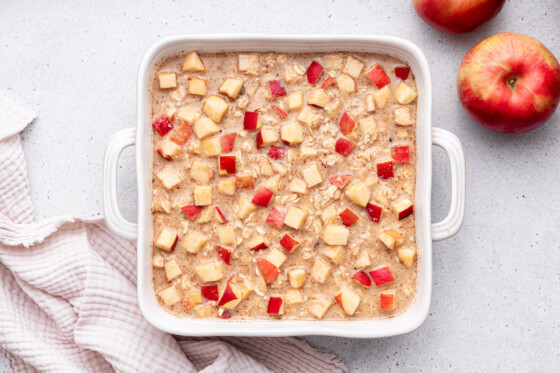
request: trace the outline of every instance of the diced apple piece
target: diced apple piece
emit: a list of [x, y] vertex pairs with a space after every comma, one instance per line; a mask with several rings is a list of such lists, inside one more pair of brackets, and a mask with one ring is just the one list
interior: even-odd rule
[[374, 95], [372, 94], [367, 94], [366, 97], [365, 101], [366, 103], [366, 110], [371, 113], [372, 112], [374, 112], [376, 108], [375, 103]]
[[338, 187], [339, 189], [343, 189], [352, 177], [352, 175], [348, 174], [337, 174], [329, 177], [329, 182], [334, 185]]
[[396, 295], [395, 291], [388, 291], [384, 292], [380, 292], [380, 309], [383, 311], [393, 311], [395, 308], [396, 299]]
[[157, 119], [153, 122], [152, 126], [160, 136], [164, 136], [170, 131], [174, 128], [173, 125], [167, 116], [168, 115], [162, 115]]
[[366, 211], [370, 219], [374, 222], [379, 223], [383, 208], [371, 203], [368, 203], [366, 207]]
[[379, 65], [374, 65], [371, 69], [366, 72], [366, 76], [373, 82], [378, 89], [381, 89], [391, 82], [389, 77], [385, 72], [383, 68]]
[[249, 216], [249, 214], [255, 211], [256, 210], [256, 206], [252, 203], [243, 197], [240, 197], [238, 201], [238, 215], [240, 219], [244, 219]]
[[397, 252], [398, 257], [401, 262], [405, 267], [410, 268], [412, 267], [416, 254], [416, 250], [415, 250], [411, 248], [399, 248]]
[[203, 296], [207, 299], [212, 301], [216, 301], [219, 299], [218, 296], [218, 286], [214, 284], [215, 285], [205, 285], [201, 286], [201, 292]]
[[382, 265], [369, 272], [369, 274], [376, 286], [381, 286], [394, 281], [394, 279], [390, 270], [388, 266], [386, 265]]
[[163, 72], [158, 74], [159, 86], [162, 89], [174, 88], [177, 86], [176, 73], [172, 72]]
[[403, 244], [404, 240], [402, 236], [395, 230], [391, 229], [381, 232], [378, 237], [384, 243], [386, 247], [392, 250], [399, 247], [399, 246]]
[[241, 301], [241, 290], [235, 285], [231, 281], [227, 281], [226, 284], [219, 297], [218, 306], [225, 309], [232, 309], [236, 307]]
[[216, 138], [207, 139], [202, 141], [202, 146], [204, 155], [209, 156], [216, 156], [220, 154], [222, 150], [221, 141], [219, 137], [214, 137]]
[[288, 95], [288, 107], [290, 111], [294, 111], [299, 110], [303, 107], [303, 94], [301, 90], [292, 93]]
[[316, 258], [314, 264], [314, 265], [311, 271], [311, 278], [318, 282], [322, 284], [326, 281], [328, 276], [330, 273], [332, 266], [324, 260], [320, 258]]
[[281, 117], [281, 118], [285, 118], [289, 115], [281, 108], [279, 108], [281, 107], [275, 104], [273, 106], [277, 112], [278, 112]]
[[178, 240], [178, 235], [174, 232], [168, 228], [163, 228], [163, 229], [158, 236], [155, 243], [155, 246], [161, 249], [169, 252], [173, 251], [175, 247]]
[[214, 261], [206, 264], [198, 265], [195, 269], [196, 273], [202, 281], [206, 283], [208, 282], [212, 282], [220, 280], [223, 276], [222, 264], [218, 261]]
[[306, 183], [302, 180], [298, 178], [294, 178], [290, 183], [288, 188], [290, 192], [301, 194], [307, 194], [307, 190], [308, 188]]
[[314, 89], [309, 96], [307, 102], [307, 104], [312, 106], [324, 108], [328, 103], [330, 99], [330, 96], [323, 91], [325, 90], [319, 89]]
[[194, 197], [195, 205], [198, 206], [207, 206], [212, 204], [212, 187], [210, 186], [195, 186], [194, 191]]
[[269, 247], [263, 236], [255, 236], [249, 240], [246, 244], [250, 251], [258, 251], [267, 249]]
[[282, 84], [279, 80], [272, 80], [267, 82], [267, 85], [269, 89], [269, 91], [272, 97], [282, 97], [287, 95], [286, 91]]
[[292, 288], [300, 288], [304, 285], [306, 277], [306, 270], [302, 268], [296, 268], [288, 271], [288, 279]]
[[340, 130], [342, 134], [346, 136], [347, 135], [351, 133], [354, 129], [355, 127], [355, 123], [346, 112], [344, 112], [341, 117], [339, 123]]
[[260, 157], [259, 160], [260, 171], [262, 175], [267, 176], [271, 176], [275, 173], [270, 162], [266, 157]]
[[351, 153], [355, 146], [355, 144], [351, 141], [343, 137], [341, 137], [336, 141], [335, 146], [335, 150], [336, 152], [345, 156], [349, 155]]
[[281, 127], [280, 131], [280, 135], [283, 142], [288, 145], [300, 144], [303, 140], [303, 132], [301, 126], [296, 122], [291, 122]]
[[207, 91], [207, 84], [205, 80], [200, 78], [190, 77], [192, 78], [188, 78], [188, 93], [193, 95], [204, 96], [206, 95]]
[[258, 268], [264, 280], [267, 284], [273, 282], [276, 277], [279, 273], [278, 267], [271, 263], [267, 260], [264, 258], [258, 258], [256, 259]]
[[357, 215], [350, 210], [346, 209], [340, 213], [339, 216], [346, 227], [350, 227], [351, 226], [359, 219]]
[[203, 107], [203, 111], [206, 115], [216, 123], [220, 123], [228, 109], [228, 104], [222, 97], [215, 95], [210, 95], [206, 100]]
[[306, 106], [300, 112], [297, 116], [296, 118], [298, 121], [311, 127], [317, 126], [323, 122], [323, 115], [315, 110], [311, 108]]
[[371, 192], [364, 183], [357, 181], [348, 186], [344, 192], [347, 197], [352, 201], [358, 205], [362, 207], [366, 206], [371, 196]]
[[202, 295], [201, 291], [189, 291], [184, 294], [183, 299], [183, 307], [186, 308], [201, 304], [202, 304]]
[[350, 55], [348, 55], [345, 62], [342, 72], [347, 74], [356, 79], [359, 77], [365, 65], [362, 61]]
[[283, 223], [292, 228], [296, 229], [300, 229], [303, 225], [308, 215], [308, 211], [299, 208], [294, 206], [291, 206], [288, 211]]
[[389, 196], [390, 196], [392, 192], [391, 191], [388, 187], [383, 185], [377, 191], [375, 196], [375, 200], [381, 204], [387, 204]]
[[195, 219], [202, 211], [203, 207], [192, 205], [186, 205], [181, 208], [182, 210], [188, 217], [191, 221]]
[[393, 160], [397, 163], [409, 163], [410, 159], [409, 147], [410, 146], [407, 145], [403, 146], [393, 146], [391, 149], [391, 153]]
[[280, 182], [282, 179], [280, 175], [276, 175], [274, 176], [269, 178], [264, 181], [263, 184], [266, 187], [275, 194], [278, 194], [280, 190]]
[[160, 291], [159, 290], [158, 295], [164, 303], [168, 307], [180, 302], [182, 300], [181, 295], [175, 286], [172, 285]]
[[193, 254], [197, 253], [204, 245], [208, 240], [208, 238], [196, 232], [188, 232], [182, 241], [182, 244], [186, 251]]
[[235, 99], [238, 95], [242, 88], [245, 81], [241, 78], [227, 78], [222, 84], [219, 88], [219, 93], [224, 94], [231, 98], [231, 99]]
[[170, 139], [171, 141], [180, 146], [184, 145], [187, 143], [191, 136], [193, 132], [192, 128], [190, 127], [188, 123], [183, 123], [172, 132]]
[[236, 172], [236, 156], [220, 156], [218, 160], [218, 171], [220, 175], [228, 175], [235, 174]]
[[157, 177], [162, 184], [168, 191], [177, 185], [182, 182], [182, 178], [173, 170], [169, 168], [164, 168], [156, 174]]
[[309, 188], [311, 188], [319, 184], [324, 180], [316, 163], [311, 165], [302, 170], [302, 175]]
[[377, 107], [381, 109], [385, 107], [387, 104], [390, 98], [391, 94], [391, 90], [389, 86], [386, 86], [381, 89], [377, 91], [372, 94], [373, 95], [376, 106]]
[[267, 154], [268, 156], [269, 157], [276, 160], [282, 160], [287, 150], [284, 148], [276, 146], [271, 146]]
[[298, 289], [290, 289], [286, 291], [285, 296], [285, 301], [287, 305], [295, 304], [299, 304], [304, 302], [304, 299], [301, 293]]
[[371, 280], [367, 274], [368, 273], [361, 271], [357, 271], [352, 277], [353, 280], [362, 286], [366, 288], [370, 288], [372, 284]]
[[276, 142], [279, 140], [278, 131], [274, 129], [270, 128], [263, 128], [257, 133], [256, 140], [256, 145], [257, 149], [259, 149], [265, 146], [267, 146]]
[[321, 214], [321, 218], [325, 224], [336, 218], [337, 214], [336, 208], [335, 208], [334, 204], [332, 204], [322, 210]]
[[265, 207], [267, 207], [271, 200], [273, 196], [273, 193], [269, 189], [264, 186], [261, 185], [257, 190], [257, 191], [252, 201], [253, 204]]
[[201, 118], [195, 121], [194, 126], [194, 131], [198, 138], [202, 139], [206, 137], [211, 136], [219, 132], [220, 128], [216, 124], [211, 118], [205, 118]]
[[334, 78], [329, 76], [325, 80], [321, 85], [320, 88], [322, 89], [324, 89], [336, 82]]
[[259, 56], [255, 54], [240, 54], [238, 57], [238, 70], [241, 72], [245, 72], [254, 74], [258, 74], [260, 67]]
[[234, 226], [230, 225], [222, 225], [224, 226], [220, 226], [216, 227], [217, 232], [220, 244], [226, 246], [235, 247], [237, 244], [236, 230]]
[[317, 318], [322, 319], [325, 314], [333, 302], [329, 298], [322, 296], [314, 296], [309, 303], [308, 310], [311, 314]]
[[301, 158], [311, 158], [317, 156], [318, 153], [316, 149], [312, 147], [303, 145], [299, 147], [299, 154]]
[[236, 133], [229, 133], [231, 134], [224, 135], [220, 137], [220, 138], [222, 149], [224, 153], [228, 153], [232, 151], [234, 146], [234, 142], [237, 135]]
[[342, 92], [350, 94], [350, 93], [354, 93], [356, 90], [356, 84], [353, 78], [348, 75], [344, 74], [341, 74], [336, 77], [336, 82], [338, 87]]
[[359, 122], [359, 126], [360, 130], [364, 135], [375, 136], [377, 127], [376, 123], [374, 118], [370, 116], [362, 119]]
[[159, 254], [155, 254], [152, 258], [152, 266], [158, 268], [163, 268], [164, 266], [164, 257]]
[[414, 123], [412, 116], [411, 109], [408, 107], [398, 107], [393, 110], [393, 116], [395, 124], [399, 126], [412, 126]]
[[286, 215], [285, 213], [273, 207], [270, 211], [266, 220], [266, 222], [272, 226], [277, 228], [280, 229], [282, 228], [284, 219]]
[[219, 207], [216, 206], [215, 208], [215, 212], [216, 220], [220, 223], [224, 224], [227, 223], [227, 219], [224, 214]]
[[394, 175], [393, 168], [393, 164], [392, 160], [387, 162], [383, 162], [377, 163], [376, 168], [377, 166], [377, 176], [382, 179], [388, 179], [393, 177]]
[[252, 174], [241, 174], [236, 176], [235, 180], [236, 186], [242, 189], [254, 189], [254, 175]]
[[349, 235], [349, 231], [346, 227], [339, 225], [332, 224], [328, 224], [325, 228], [322, 238], [324, 242], [330, 245], [347, 245]]
[[190, 125], [194, 124], [194, 123], [200, 116], [200, 112], [196, 109], [188, 107], [183, 107], [178, 110], [175, 114], [175, 118], [180, 119], [178, 120], [186, 122]]
[[324, 70], [323, 66], [316, 62], [317, 61], [312, 61], [310, 65], [307, 70], [307, 79], [310, 84], [315, 85], [317, 81], [320, 77]]
[[217, 191], [223, 194], [232, 196], [235, 195], [236, 185], [236, 179], [232, 178], [228, 178], [230, 179], [222, 179], [218, 180], [217, 185]]
[[284, 313], [284, 307], [283, 303], [284, 303], [283, 297], [273, 296], [269, 298], [269, 300], [267, 308], [267, 313], [270, 314], [278, 314], [280, 315]]
[[193, 51], [188, 54], [187, 55], [184, 62], [182, 69], [183, 71], [187, 71], [200, 72], [205, 71], [204, 65], [203, 64], [197, 53]]
[[354, 260], [354, 266], [357, 268], [363, 268], [371, 266], [372, 262], [370, 257], [367, 251], [363, 248], [358, 252]]
[[195, 160], [192, 165], [190, 171], [190, 177], [198, 184], [208, 184], [212, 178], [214, 172], [212, 168], [205, 164], [197, 160]]
[[157, 153], [163, 158], [167, 160], [171, 160], [181, 151], [181, 147], [174, 142], [166, 139], [163, 140], [159, 142], [157, 149]]
[[171, 281], [177, 277], [183, 274], [183, 273], [179, 265], [175, 259], [169, 259], [165, 264], [165, 270], [164, 268], [166, 279], [169, 281]]
[[226, 265], [229, 265], [230, 263], [231, 258], [232, 250], [229, 249], [218, 245], [215, 247], [217, 248], [219, 257], [223, 260]]
[[397, 87], [396, 91], [395, 92], [395, 97], [398, 103], [402, 105], [407, 105], [412, 102], [417, 98], [417, 93], [409, 86], [405, 83], [401, 81]]
[[399, 220], [401, 220], [412, 214], [414, 210], [412, 202], [408, 199], [404, 199], [393, 203], [392, 207], [394, 211], [397, 215]]
[[260, 118], [260, 114], [257, 112], [251, 112], [247, 111], [249, 112], [245, 112], [243, 125], [245, 130], [253, 130], [260, 129], [262, 126], [262, 122]]
[[398, 66], [400, 67], [395, 67], [395, 74], [399, 79], [404, 80], [408, 79], [408, 78], [410, 71], [410, 67], [404, 67]]
[[285, 234], [281, 240], [280, 245], [289, 252], [291, 252], [297, 248], [299, 246], [300, 242], [294, 238], [291, 234]]
[[358, 307], [361, 299], [360, 296], [344, 285], [336, 295], [335, 298], [336, 301], [346, 314], [353, 315]]
[[323, 249], [322, 248], [321, 254], [333, 261], [334, 263], [339, 264], [341, 263], [344, 256], [345, 251], [343, 247], [341, 246], [328, 246]]
[[281, 250], [274, 248], [271, 249], [271, 250], [265, 258], [266, 260], [274, 265], [279, 268], [282, 264], [286, 261], [287, 257]]

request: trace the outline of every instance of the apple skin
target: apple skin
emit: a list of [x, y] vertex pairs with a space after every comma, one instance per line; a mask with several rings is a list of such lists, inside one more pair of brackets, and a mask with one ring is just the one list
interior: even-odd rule
[[457, 89], [462, 104], [472, 117], [483, 126], [495, 131], [517, 134], [531, 131], [541, 126], [551, 117], [560, 101], [560, 65], [552, 53], [540, 42], [528, 36], [514, 33], [498, 33], [483, 40], [477, 44], [467, 53], [460, 66], [457, 77]]
[[418, 15], [426, 22], [433, 27], [442, 32], [454, 34], [466, 33], [472, 31], [483, 24], [494, 18], [501, 10], [507, 0], [412, 0], [413, 5]]

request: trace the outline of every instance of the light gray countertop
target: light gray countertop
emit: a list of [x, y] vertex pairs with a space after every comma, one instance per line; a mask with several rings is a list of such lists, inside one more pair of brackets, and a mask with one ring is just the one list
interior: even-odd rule
[[[323, 33], [390, 34], [406, 38], [421, 46], [430, 63], [434, 86], [433, 125], [454, 132], [463, 141], [467, 163], [467, 208], [463, 229], [454, 238], [434, 244], [434, 281], [431, 314], [421, 329], [407, 335], [379, 340], [358, 340], [323, 337], [306, 338], [314, 345], [335, 351], [353, 371], [432, 371], [438, 369], [461, 371], [556, 371], [560, 360], [560, 281], [559, 166], [560, 113], [556, 113], [546, 126], [527, 135], [511, 136], [493, 133], [472, 122], [460, 106], [455, 87], [456, 70], [467, 50], [482, 38], [500, 31], [517, 31], [537, 38], [560, 58], [560, 8], [557, 0], [509, 0], [501, 14], [491, 23], [468, 35], [448, 36], [431, 29], [415, 15], [410, 0], [282, 1], [153, 1], [149, 2], [125, 1], [71, 2], [55, 0], [50, 2], [3, 0], [0, 4], [0, 89], [7, 89], [36, 110], [39, 118], [22, 135], [27, 159], [36, 219], [68, 213], [83, 216], [101, 216], [101, 167], [105, 143], [113, 132], [136, 124], [136, 74], [140, 58], [151, 43], [163, 36], [182, 33], [256, 32], [261, 33]], [[450, 198], [449, 167], [443, 151], [434, 148], [433, 219], [438, 221], [446, 215]], [[136, 198], [133, 150], [129, 148], [122, 157], [120, 175], [120, 204], [125, 216], [135, 220]]]

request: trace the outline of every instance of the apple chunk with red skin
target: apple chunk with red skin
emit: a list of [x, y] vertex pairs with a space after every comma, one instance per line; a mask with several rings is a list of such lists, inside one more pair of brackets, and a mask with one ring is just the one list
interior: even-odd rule
[[273, 97], [281, 97], [286, 96], [286, 91], [282, 84], [279, 80], [272, 80], [267, 83], [270, 93]]
[[278, 105], [274, 104], [273, 106], [282, 118], [285, 118], [289, 115], [286, 112], [281, 109]]
[[329, 182], [334, 185], [338, 187], [339, 189], [343, 189], [348, 183], [352, 177], [352, 175], [348, 174], [336, 174], [338, 175], [333, 175], [328, 178]]
[[281, 240], [280, 245], [289, 252], [291, 252], [297, 248], [299, 246], [300, 242], [293, 237], [293, 236], [289, 234], [285, 234]]
[[397, 163], [409, 163], [410, 159], [409, 148], [408, 144], [404, 146], [393, 146], [391, 149], [391, 153], [393, 160]]
[[412, 214], [414, 210], [412, 202], [408, 199], [403, 199], [392, 204], [393, 209], [397, 215], [399, 220], [401, 220]]
[[227, 223], [227, 220], [225, 216], [219, 207], [216, 206], [215, 208], [217, 215], [218, 218], [220, 222], [224, 224]]
[[391, 161], [387, 161], [389, 162], [377, 163], [377, 174], [379, 178], [384, 179], [392, 178], [394, 176], [393, 167], [393, 162]]
[[186, 214], [191, 221], [193, 220], [202, 212], [203, 208], [202, 206], [190, 205], [189, 205], [181, 207], [182, 211]]
[[217, 245], [216, 244], [216, 248], [218, 249], [218, 254], [222, 260], [223, 260], [226, 265], [229, 265], [230, 263], [231, 256], [232, 252], [231, 250], [221, 246]]
[[324, 70], [323, 66], [316, 62], [317, 61], [312, 61], [310, 65], [307, 70], [307, 79], [310, 84], [315, 85], [317, 81], [320, 77]]
[[213, 301], [217, 301], [219, 295], [218, 291], [218, 287], [215, 283], [214, 285], [205, 285], [201, 286], [201, 292], [204, 297], [209, 300]]
[[287, 150], [284, 148], [276, 146], [271, 146], [269, 150], [267, 155], [271, 158], [277, 160], [281, 160], [284, 156]]
[[389, 291], [385, 292], [381, 292], [380, 295], [380, 309], [383, 311], [392, 311], [395, 309], [396, 299], [396, 293], [393, 291]]
[[347, 135], [351, 133], [354, 129], [355, 128], [355, 124], [354, 120], [352, 120], [346, 112], [344, 112], [341, 117], [339, 123], [340, 130], [342, 134], [346, 136]]
[[335, 297], [336, 301], [346, 314], [353, 315], [359, 305], [361, 299], [360, 299], [359, 295], [354, 292], [350, 289], [345, 286], [343, 286], [340, 290]]
[[366, 204], [366, 211], [370, 219], [374, 222], [379, 223], [383, 208], [371, 203]]
[[236, 302], [240, 299], [241, 295], [238, 290], [231, 283], [231, 279], [227, 281], [226, 286], [218, 302], [219, 307], [229, 308], [233, 308], [240, 302]]
[[512, 33], [498, 33], [480, 42], [469, 51], [461, 63], [457, 77], [457, 86], [459, 97], [463, 106], [475, 120], [488, 129], [508, 133], [524, 133], [538, 128], [550, 118], [560, 103], [560, 65], [552, 53], [540, 42], [528, 36]]
[[234, 146], [234, 142], [237, 134], [235, 133], [229, 133], [231, 134], [224, 135], [220, 138], [222, 149], [224, 153], [228, 153], [232, 151]]
[[252, 201], [253, 204], [265, 207], [267, 207], [271, 200], [273, 196], [273, 192], [271, 191], [266, 187], [261, 185], [257, 190], [257, 191]]
[[258, 251], [263, 250], [268, 248], [268, 246], [264, 239], [265, 238], [263, 238], [259, 236], [255, 236], [248, 244], [250, 252], [251, 251]]
[[258, 112], [245, 112], [243, 125], [245, 130], [254, 130], [258, 129], [262, 127], [262, 123]]
[[370, 288], [372, 284], [371, 280], [368, 275], [364, 272], [360, 271], [355, 273], [352, 277], [353, 280], [359, 284], [366, 288]]
[[336, 141], [335, 146], [335, 150], [336, 152], [345, 156], [349, 155], [351, 153], [355, 146], [355, 144], [351, 141], [343, 137], [341, 137]]
[[240, 175], [236, 175], [235, 182], [235, 183], [239, 188], [246, 189], [254, 189], [254, 175], [252, 174], [242, 174]]
[[272, 208], [269, 213], [268, 218], [267, 216], [266, 222], [276, 228], [281, 229], [283, 225], [284, 220], [287, 214], [275, 208]]
[[170, 140], [177, 144], [181, 146], [186, 144], [192, 135], [193, 131], [191, 127], [190, 127], [188, 123], [184, 123], [178, 127], [173, 131], [171, 135]]
[[219, 159], [219, 173], [220, 175], [231, 174], [235, 174], [236, 172], [236, 157], [234, 156], [220, 156]]
[[353, 225], [359, 218], [357, 215], [347, 208], [338, 215], [341, 219], [343, 224], [347, 227], [349, 227]]
[[382, 89], [385, 86], [390, 83], [390, 79], [389, 77], [385, 72], [383, 68], [379, 65], [374, 65], [367, 73], [366, 71], [366, 76], [375, 84], [378, 89]]
[[261, 274], [263, 278], [266, 283], [271, 283], [276, 277], [279, 273], [278, 267], [273, 264], [264, 258], [257, 258], [256, 261], [257, 261], [257, 265]]
[[283, 314], [283, 308], [284, 310], [283, 304], [284, 302], [282, 297], [274, 296], [273, 296], [269, 298], [269, 300], [267, 310], [268, 315], [269, 314]]
[[169, 252], [173, 251], [177, 243], [178, 239], [178, 235], [174, 232], [168, 228], [164, 228], [160, 233], [156, 239], [155, 246], [161, 249]]
[[406, 80], [408, 78], [410, 70], [410, 67], [395, 67], [395, 74], [398, 78], [402, 80]]
[[388, 266], [386, 265], [382, 265], [384, 266], [380, 266], [369, 272], [369, 274], [371, 277], [376, 286], [381, 286], [394, 281], [394, 279], [390, 270]]
[[167, 116], [168, 115], [161, 115], [157, 120], [153, 122], [152, 126], [160, 136], [164, 136], [165, 135], [174, 128], [173, 125]]

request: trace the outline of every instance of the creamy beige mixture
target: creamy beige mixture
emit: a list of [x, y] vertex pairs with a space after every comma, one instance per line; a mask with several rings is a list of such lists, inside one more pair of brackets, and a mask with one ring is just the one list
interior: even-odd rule
[[153, 278], [155, 290], [162, 307], [176, 315], [194, 317], [316, 319], [383, 318], [404, 312], [415, 297], [417, 276], [415, 221], [412, 203], [415, 199], [416, 139], [416, 83], [413, 75], [404, 62], [390, 56], [367, 53], [246, 53], [200, 54], [189, 51], [166, 59], [158, 65], [151, 90], [153, 123]]

